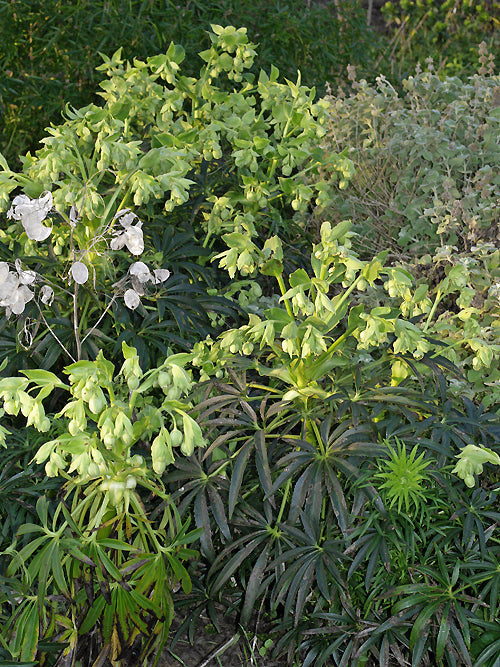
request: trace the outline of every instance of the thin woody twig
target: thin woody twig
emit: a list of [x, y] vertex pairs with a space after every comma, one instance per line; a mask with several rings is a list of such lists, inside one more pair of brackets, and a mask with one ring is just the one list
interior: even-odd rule
[[75, 285], [73, 297], [73, 324], [74, 328], [75, 338], [77, 353], [77, 360], [80, 361], [81, 357], [81, 345], [79, 329], [78, 308], [78, 303], [77, 299], [78, 291], [79, 284], [75, 280]]
[[93, 333], [109, 310], [112, 305], [118, 296], [115, 294], [112, 298], [108, 305], [94, 325], [88, 332], [84, 337], [81, 342], [83, 344], [88, 337]]
[[77, 361], [74, 358], [64, 345], [59, 339], [49, 324], [44, 316], [42, 311], [39, 306], [36, 302], [37, 307], [42, 318], [45, 324], [53, 337], [61, 347], [66, 353], [73, 363]]
[[240, 635], [241, 634], [237, 633], [221, 646], [209, 655], [208, 658], [198, 665], [198, 667], [205, 667], [214, 659], [220, 655], [228, 648], [232, 645], [237, 643], [240, 639]]

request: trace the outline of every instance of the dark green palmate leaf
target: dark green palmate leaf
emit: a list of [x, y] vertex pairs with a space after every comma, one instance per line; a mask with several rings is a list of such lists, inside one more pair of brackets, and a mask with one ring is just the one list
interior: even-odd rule
[[500, 664], [500, 624], [496, 621], [486, 621], [478, 618], [473, 620], [475, 624], [480, 630], [475, 634], [476, 638], [472, 643], [471, 650], [474, 660], [474, 667], [488, 667]]
[[231, 580], [235, 579], [245, 593], [241, 615], [242, 622], [247, 623], [258, 598], [264, 594], [276, 577], [264, 577], [267, 566], [269, 561], [278, 562], [284, 547], [292, 547], [292, 542], [277, 521], [272, 507], [268, 501], [264, 501], [265, 509], [264, 515], [252, 507], [244, 504], [236, 514], [233, 519], [234, 530], [244, 534], [223, 549], [212, 564], [207, 577], [207, 584], [212, 594], [221, 590]]
[[418, 666], [431, 651], [437, 661], [448, 660], [460, 660], [465, 665], [472, 667], [472, 659], [470, 654], [471, 640], [470, 624], [474, 617], [470, 609], [471, 604], [483, 604], [474, 594], [470, 578], [465, 573], [464, 564], [459, 561], [452, 562], [437, 550], [435, 563], [432, 567], [423, 565], [415, 569], [423, 575], [424, 581], [394, 588], [386, 594], [395, 599], [400, 598], [393, 606], [393, 614], [406, 613], [412, 610], [412, 627], [410, 635], [410, 648], [412, 652], [412, 665]]
[[381, 448], [370, 439], [371, 429], [368, 425], [352, 427], [348, 420], [338, 425], [332, 424], [332, 418], [328, 417], [323, 423], [312, 442], [308, 440], [287, 438], [286, 443], [294, 448], [276, 462], [278, 474], [271, 489], [272, 494], [286, 485], [291, 485], [292, 494], [289, 512], [289, 521], [294, 524], [302, 508], [313, 523], [317, 523], [323, 509], [324, 499], [328, 498], [330, 507], [341, 529], [345, 533], [349, 525], [348, 511], [342, 484], [339, 479], [355, 479], [361, 473], [357, 462], [366, 457], [373, 457], [382, 452]]
[[473, 557], [466, 561], [465, 566], [471, 573], [470, 578], [472, 583], [477, 586], [479, 598], [489, 604], [483, 613], [487, 621], [493, 623], [498, 617], [500, 605], [500, 550], [497, 544], [489, 544], [485, 554], [480, 554], [475, 558]]
[[291, 525], [281, 524], [281, 528], [291, 541], [293, 546], [283, 550], [279, 557], [269, 564], [269, 571], [275, 569], [282, 572], [274, 588], [271, 600], [274, 609], [281, 604], [285, 605], [282, 614], [286, 617], [293, 615], [295, 625], [300, 622], [306, 601], [319, 592], [329, 604], [337, 592], [345, 593], [345, 585], [341, 570], [343, 540], [339, 532], [335, 533], [328, 529], [328, 522], [319, 521], [313, 525], [306, 513], [302, 512], [300, 516], [303, 530]]
[[214, 539], [216, 538], [215, 531], [219, 533], [223, 541], [231, 541], [231, 533], [225, 509], [227, 503], [228, 483], [225, 474], [228, 462], [224, 459], [213, 461], [209, 458], [203, 461], [200, 456], [193, 455], [188, 459], [178, 459], [176, 463], [177, 470], [168, 473], [165, 477], [166, 483], [177, 488], [172, 495], [173, 500], [178, 502], [178, 508], [181, 518], [192, 511], [196, 527], [203, 531], [200, 538], [202, 552], [211, 562], [215, 558]]
[[[388, 664], [404, 664], [400, 648], [407, 644], [404, 627], [409, 615], [401, 615], [396, 619], [372, 612], [365, 612], [354, 606], [347, 597], [341, 596], [341, 603], [336, 607], [336, 611], [322, 611], [320, 606], [310, 614], [303, 614], [296, 626], [293, 618], [284, 618], [282, 625], [284, 633], [276, 643], [275, 654], [287, 653], [290, 662], [298, 655], [304, 656], [301, 665], [308, 667], [319, 665], [333, 665], [337, 667], [362, 667], [367, 664], [380, 665], [384, 667]], [[390, 662], [391, 657], [395, 663]]]

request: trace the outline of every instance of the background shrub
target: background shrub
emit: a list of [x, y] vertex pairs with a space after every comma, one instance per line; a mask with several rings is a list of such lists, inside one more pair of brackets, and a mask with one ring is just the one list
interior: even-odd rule
[[417, 61], [422, 63], [429, 57], [434, 59], [437, 69], [445, 75], [471, 76], [476, 70], [476, 49], [479, 42], [486, 41], [490, 51], [495, 53], [500, 46], [500, 21], [495, 0], [396, 0], [384, 3], [382, 12], [388, 24], [388, 35], [391, 44], [385, 55], [387, 68], [386, 73], [393, 79], [400, 80], [410, 75]]
[[395, 257], [422, 256], [445, 244], [457, 245], [460, 251], [468, 251], [480, 241], [495, 241], [499, 233], [498, 201], [500, 197], [500, 148], [498, 141], [500, 122], [500, 78], [494, 75], [492, 62], [482, 74], [471, 78], [445, 77], [441, 79], [432, 71], [418, 72], [403, 81], [403, 89], [398, 92], [386, 78], [380, 76], [374, 85], [357, 81], [352, 70], [353, 86], [347, 96], [340, 95], [329, 97], [332, 104], [328, 142], [335, 151], [347, 149], [356, 166], [356, 173], [347, 192], [338, 195], [323, 215], [352, 218], [363, 240], [362, 251], [369, 255], [389, 246]]

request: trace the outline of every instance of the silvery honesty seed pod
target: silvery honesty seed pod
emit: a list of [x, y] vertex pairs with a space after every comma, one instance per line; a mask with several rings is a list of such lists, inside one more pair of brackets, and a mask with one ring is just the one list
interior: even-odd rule
[[71, 266], [70, 273], [74, 280], [78, 284], [83, 284], [88, 281], [89, 273], [87, 266], [83, 262], [77, 261]]
[[133, 255], [140, 255], [144, 250], [144, 242], [142, 228], [142, 222], [138, 221], [135, 226], [131, 223], [138, 217], [128, 209], [124, 209], [117, 212], [114, 219], [119, 221], [124, 230], [114, 232], [115, 236], [112, 240], [110, 246], [114, 250], [121, 250], [125, 245]]
[[49, 192], [36, 199], [31, 200], [27, 195], [18, 195], [13, 199], [11, 207], [7, 213], [7, 217], [20, 221], [29, 239], [36, 241], [42, 241], [48, 238], [52, 231], [52, 227], [47, 227], [41, 224], [46, 218], [48, 214], [53, 207], [53, 201], [52, 194]]

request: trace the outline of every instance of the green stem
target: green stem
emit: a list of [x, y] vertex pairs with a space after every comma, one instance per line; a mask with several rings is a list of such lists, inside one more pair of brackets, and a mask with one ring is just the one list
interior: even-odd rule
[[322, 440], [320, 431], [318, 429], [317, 424], [313, 421], [312, 420], [311, 425], [313, 430], [316, 437], [317, 442], [320, 448], [322, 454], [325, 454], [325, 450], [323, 441]]
[[363, 278], [362, 274], [360, 273], [351, 285], [344, 293], [342, 297], [336, 307], [337, 307], [338, 311], [344, 303], [357, 286], [358, 284]]
[[[278, 283], [282, 296], [283, 297], [287, 291], [286, 288], [282, 275], [278, 275], [276, 276]], [[293, 314], [290, 302], [287, 298], [283, 298], [287, 312], [290, 317], [293, 318]]]
[[110, 401], [112, 404], [115, 403], [115, 399], [116, 399], [111, 383], [106, 387], [109, 397], [110, 397]]
[[468, 339], [461, 339], [453, 343], [448, 344], [445, 348], [442, 347], [440, 348], [430, 356], [430, 358], [434, 358], [443, 354], [443, 352], [447, 350], [456, 348], [468, 342]]
[[248, 386], [253, 389], [258, 389], [263, 390], [270, 393], [281, 394], [282, 390], [271, 387], [270, 386], [262, 385], [255, 383], [250, 383]]
[[[127, 175], [120, 184], [117, 189], [113, 194], [107, 206], [106, 207], [102, 217], [104, 228], [107, 224], [107, 220], [112, 208], [114, 205], [118, 197], [123, 190], [125, 186], [132, 176], [140, 170], [137, 168], [132, 171], [127, 174]], [[118, 209], [116, 210], [121, 210], [129, 194], [128, 190], [123, 196]]]
[[202, 247], [205, 248], [208, 246], [209, 241], [211, 237], [211, 232], [209, 231], [207, 231], [205, 238], [203, 242]]
[[423, 332], [426, 332], [430, 324], [438, 306], [444, 294], [442, 294], [441, 290], [438, 289], [437, 295], [433, 305], [429, 313], [425, 324], [423, 328]]
[[280, 508], [278, 516], [276, 521], [276, 525], [280, 523], [284, 512], [290, 489], [291, 485], [291, 479], [290, 477], [287, 481], [282, 499]]
[[152, 542], [155, 548], [157, 553], [163, 553], [165, 550], [165, 548], [161, 546], [157, 538], [156, 533], [152, 528], [149, 521], [143, 520], [144, 514], [144, 510], [140, 503], [138, 499], [137, 493], [132, 491], [130, 494], [130, 503], [137, 514], [138, 519], [137, 524], [142, 533], [142, 528], [144, 527]]
[[332, 352], [347, 338], [351, 335], [355, 328], [351, 328], [346, 331], [333, 342], [324, 354], [326, 356], [327, 356]]
[[[321, 280], [325, 280], [328, 267], [327, 263], [323, 261], [321, 267], [321, 269], [319, 279]], [[315, 249], [314, 247], [313, 251], [313, 253]]]
[[140, 393], [135, 390], [134, 390], [130, 392], [129, 402], [129, 406], [132, 413], [133, 411], [139, 394]]

